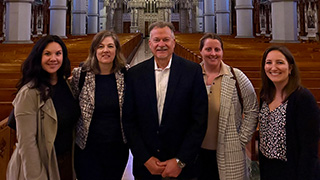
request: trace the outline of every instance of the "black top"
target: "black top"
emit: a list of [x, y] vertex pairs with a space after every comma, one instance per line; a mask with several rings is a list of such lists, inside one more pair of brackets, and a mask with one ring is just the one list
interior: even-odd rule
[[90, 126], [88, 140], [93, 141], [100, 143], [122, 141], [120, 122], [120, 114], [119, 99], [117, 89], [116, 81], [114, 72], [113, 74], [107, 75], [96, 75], [95, 78], [96, 87], [95, 90], [95, 107]]
[[75, 100], [65, 80], [64, 81], [63, 79], [58, 81], [57, 85], [52, 86], [52, 98], [55, 109], [57, 114], [58, 124], [58, 129], [56, 137], [54, 144], [57, 156], [62, 155], [67, 152], [71, 152], [72, 148], [73, 135], [73, 131], [75, 126], [75, 124], [79, 118], [80, 112], [78, 101]]

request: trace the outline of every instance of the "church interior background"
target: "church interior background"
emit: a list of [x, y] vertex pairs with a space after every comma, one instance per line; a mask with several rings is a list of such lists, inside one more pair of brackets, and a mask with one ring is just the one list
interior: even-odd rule
[[[319, 44], [320, 28], [320, 0], [0, 0], [0, 43], [7, 44], [29, 44], [34, 42], [38, 38], [50, 34], [58, 35], [63, 38], [86, 36], [90, 34], [95, 34], [100, 31], [109, 30], [119, 33], [141, 33], [144, 37], [148, 37], [148, 26], [152, 23], [159, 20], [172, 22], [175, 27], [176, 33], [197, 33], [212, 32], [221, 35], [228, 35], [237, 38], [264, 38], [268, 41], [295, 43], [307, 42]], [[5, 146], [3, 138], [0, 143], [0, 152], [4, 152], [1, 148]], [[259, 172], [258, 167], [253, 165], [252, 172]], [[144, 61], [147, 58], [137, 58]], [[9, 155], [4, 157], [9, 161]], [[147, 44], [144, 50], [148, 49]], [[319, 51], [318, 47], [314, 50]]]
[[[161, 20], [172, 22], [175, 27], [177, 33], [194, 33], [213, 32], [222, 35], [233, 35], [236, 37], [254, 38], [259, 36], [268, 37], [273, 37], [273, 27], [280, 23], [281, 25], [289, 23], [288, 28], [283, 31], [289, 31], [294, 28], [293, 37], [289, 37], [288, 41], [319, 41], [320, 8], [320, 0], [205, 0], [0, 0], [0, 40], [4, 43], [32, 43], [32, 38], [39, 37], [48, 34], [55, 34], [66, 39], [69, 36], [84, 36], [88, 34], [94, 34], [103, 30], [111, 30], [117, 33], [128, 33], [141, 32], [144, 37], [148, 36], [148, 25], [153, 22]], [[284, 8], [292, 6], [294, 11], [281, 16], [281, 6]], [[293, 19], [292, 24], [287, 20]]]

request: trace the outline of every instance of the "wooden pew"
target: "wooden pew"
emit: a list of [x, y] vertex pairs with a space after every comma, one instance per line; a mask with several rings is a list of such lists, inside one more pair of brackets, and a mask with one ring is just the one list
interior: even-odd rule
[[[259, 94], [259, 89], [261, 84], [260, 73], [262, 55], [266, 48], [274, 44], [268, 42], [268, 40], [259, 38], [245, 39], [237, 39], [231, 36], [221, 36], [224, 43], [224, 62], [243, 71], [252, 82], [258, 96]], [[320, 65], [319, 61], [320, 53], [319, 43], [299, 44], [294, 43], [286, 44], [282, 43], [277, 45], [284, 45], [289, 48], [295, 58], [300, 71], [301, 77], [302, 85], [308, 88], [312, 92], [316, 99], [320, 108]], [[201, 33], [197, 33], [195, 34], [176, 34], [176, 40], [175, 53], [185, 58], [198, 63], [203, 60], [200, 56], [199, 43], [200, 38], [204, 35]], [[258, 156], [257, 141], [258, 133], [256, 132], [247, 147], [247, 153], [251, 160], [257, 160]], [[320, 141], [319, 143], [319, 158], [320, 156]]]
[[[6, 173], [7, 165], [13, 152], [15, 145], [15, 140], [16, 138], [15, 131], [8, 127], [7, 124], [7, 119], [0, 121], [0, 179], [6, 179]], [[0, 104], [0, 108], [2, 108], [1, 103]]]
[[[20, 78], [21, 75], [20, 70], [22, 62], [26, 59], [32, 48], [34, 44], [0, 44], [0, 121], [0, 179], [5, 179], [6, 171], [7, 164], [13, 151], [15, 139], [16, 139], [15, 132], [7, 126], [7, 117], [13, 108], [12, 103], [13, 98], [14, 100], [14, 93], [16, 90], [16, 84]], [[71, 62], [71, 67], [78, 67], [80, 62], [85, 61], [88, 54], [93, 35], [89, 35], [84, 37], [71, 37], [63, 40], [68, 48], [68, 56]], [[134, 34], [118, 34], [119, 40], [122, 48], [122, 52], [126, 58], [133, 57], [132, 53], [134, 53], [141, 42], [142, 41], [142, 37], [141, 33], [136, 33]]]

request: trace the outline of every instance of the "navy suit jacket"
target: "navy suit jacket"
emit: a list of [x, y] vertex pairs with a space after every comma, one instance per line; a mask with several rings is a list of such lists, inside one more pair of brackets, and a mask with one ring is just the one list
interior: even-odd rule
[[152, 176], [144, 165], [147, 160], [153, 156], [157, 158], [161, 161], [165, 161], [172, 158], [177, 158], [186, 163], [186, 167], [182, 171], [179, 177], [190, 178], [194, 177], [194, 163], [206, 132], [207, 124], [208, 100], [202, 72], [200, 65], [182, 58], [173, 54], [166, 96], [164, 106], [161, 124], [159, 125], [157, 106], [156, 89], [154, 66], [154, 57], [151, 58], [131, 68], [128, 73], [126, 85], [126, 91], [123, 112], [123, 120], [125, 132], [128, 142], [134, 157], [133, 168], [133, 174], [137, 177], [145, 179], [157, 179], [161, 176]]

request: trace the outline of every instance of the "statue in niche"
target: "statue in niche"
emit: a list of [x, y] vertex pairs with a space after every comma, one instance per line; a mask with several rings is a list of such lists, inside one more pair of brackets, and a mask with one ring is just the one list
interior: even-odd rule
[[263, 16], [260, 21], [261, 27], [261, 28], [265, 28], [266, 26], [265, 27], [266, 24], [265, 17]]
[[315, 28], [316, 19], [315, 18], [315, 10], [313, 10], [311, 3], [310, 1], [308, 5], [307, 16], [307, 27], [310, 28]]
[[137, 26], [138, 24], [138, 10], [135, 8], [133, 11], [133, 26]]
[[112, 7], [110, 10], [110, 19], [111, 27], [113, 30], [114, 26], [114, 10]]
[[315, 16], [313, 14], [309, 14], [307, 17], [308, 23], [307, 21], [308, 27], [309, 28], [315, 28]]
[[169, 22], [169, 14], [168, 9], [165, 9], [164, 14], [164, 21]]
[[191, 27], [192, 21], [192, 10], [190, 6], [188, 9], [188, 23], [189, 27]]

